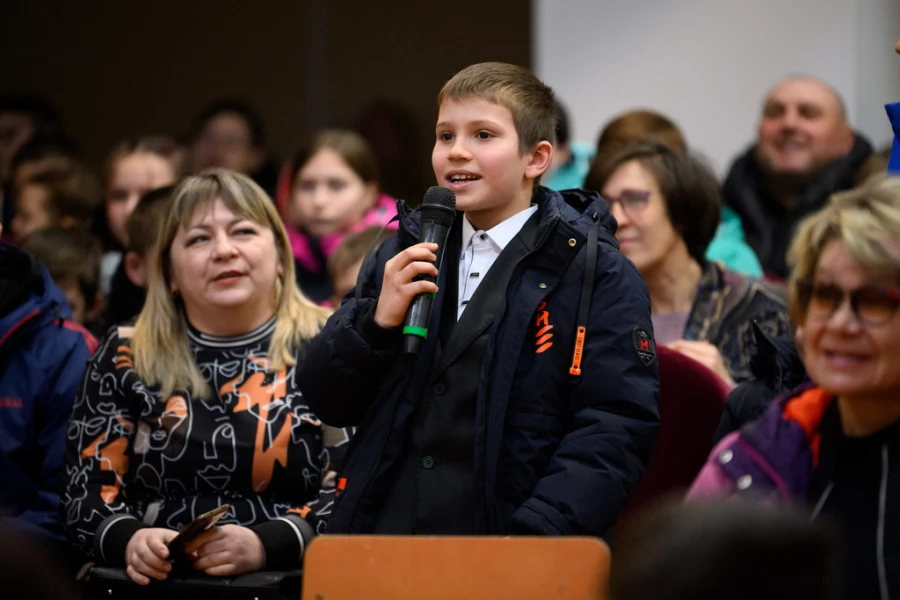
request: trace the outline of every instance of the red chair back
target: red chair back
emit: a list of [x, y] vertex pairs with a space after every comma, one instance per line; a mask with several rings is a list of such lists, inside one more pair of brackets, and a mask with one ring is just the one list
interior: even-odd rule
[[642, 508], [665, 496], [686, 490], [702, 468], [713, 448], [713, 439], [723, 413], [725, 399], [730, 391], [729, 386], [714, 372], [698, 362], [678, 352], [665, 347], [657, 347], [661, 384], [659, 408], [661, 422], [657, 440], [646, 471], [619, 517], [619, 527]]

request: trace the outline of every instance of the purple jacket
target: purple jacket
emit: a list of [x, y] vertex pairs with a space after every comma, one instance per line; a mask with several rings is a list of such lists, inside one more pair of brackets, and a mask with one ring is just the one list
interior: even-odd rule
[[773, 402], [760, 419], [725, 437], [716, 447], [688, 493], [688, 499], [749, 493], [784, 503], [805, 502], [813, 474], [819, 462], [820, 427], [824, 413], [834, 398], [821, 389], [812, 385], [807, 385]]

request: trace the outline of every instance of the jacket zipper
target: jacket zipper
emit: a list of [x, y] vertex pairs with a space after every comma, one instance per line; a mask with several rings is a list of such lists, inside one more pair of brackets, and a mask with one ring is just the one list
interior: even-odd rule
[[[536, 243], [534, 249], [519, 259], [514, 267], [509, 281], [512, 282], [513, 278], [521, 265], [525, 261], [535, 254], [543, 247], [556, 227], [560, 216], [556, 214], [551, 220], [540, 239]], [[500, 330], [504, 325], [506, 317], [506, 308], [510, 301], [509, 292], [509, 288], [507, 288], [507, 294], [498, 316], [496, 332]], [[484, 479], [486, 478], [486, 473], [482, 474], [482, 485], [483, 515], [485, 519], [485, 525], [488, 525], [487, 520], [489, 512], [488, 507], [488, 494]], [[491, 358], [491, 363], [488, 370], [489, 374], [493, 372], [497, 353], [495, 349]], [[487, 425], [487, 415], [482, 415], [485, 421], [485, 425]], [[488, 408], [486, 400], [484, 408], [486, 412]]]
[[[347, 521], [347, 527], [350, 528], [355, 518], [358, 505], [364, 496], [379, 465], [390, 436], [390, 431], [384, 437], [379, 451], [378, 458], [364, 481], [363, 486], [350, 511]], [[412, 230], [404, 220], [410, 213], [407, 207], [405, 211], [406, 203], [398, 204], [398, 235], [405, 232], [412, 236]], [[392, 410], [390, 422], [392, 427], [396, 415], [397, 403], [395, 403]], [[364, 272], [366, 265], [361, 268], [361, 273]], [[348, 455], [345, 459], [344, 464], [347, 464]], [[413, 239], [417, 240], [418, 236], [418, 232]], [[374, 261], [374, 252], [370, 259]], [[382, 230], [378, 237], [382, 234], [386, 226]], [[413, 376], [408, 373], [407, 378]], [[410, 367], [413, 365], [410, 360]], [[404, 211], [403, 215], [399, 214]]]
[[[880, 594], [881, 600], [889, 600], [890, 596], [888, 586], [884, 555], [884, 547], [887, 489], [889, 466], [888, 448], [886, 444], [882, 446], [882, 474], [880, 483], [878, 524], [876, 536], [876, 555]], [[810, 520], [816, 519], [834, 488], [833, 480], [826, 487], [811, 513]]]
[[[379, 469], [381, 458], [386, 448], [391, 433], [389, 430], [383, 439], [378, 456], [378, 460], [374, 462], [372, 468], [367, 476], [359, 495], [356, 499], [350, 512], [347, 524], [349, 530], [355, 518], [358, 505], [365, 495], [375, 473]], [[393, 429], [393, 422], [396, 416], [396, 412], [399, 400], [393, 405], [390, 422]], [[411, 373], [407, 378], [411, 378]]]
[[[514, 266], [509, 281], [512, 281], [521, 264], [535, 254], [546, 242], [549, 237], [551, 232], [555, 230], [556, 223], [560, 217], [557, 215], [552, 218], [540, 240], [536, 244], [533, 250], [520, 258]], [[507, 294], [504, 302], [501, 308], [499, 316], [497, 330], [502, 326], [506, 316], [506, 307], [509, 302], [509, 292], [507, 288]], [[493, 367], [493, 361], [491, 366]]]
[[879, 497], [879, 511], [877, 537], [876, 543], [877, 549], [877, 565], [880, 589], [880, 595], [882, 600], [889, 600], [890, 596], [888, 586], [884, 555], [884, 545], [887, 491], [889, 464], [889, 456], [887, 443], [882, 446], [882, 473]]
[[832, 480], [826, 487], [811, 513], [810, 518], [811, 521], [815, 519], [819, 514], [823, 508], [834, 487], [834, 483]]

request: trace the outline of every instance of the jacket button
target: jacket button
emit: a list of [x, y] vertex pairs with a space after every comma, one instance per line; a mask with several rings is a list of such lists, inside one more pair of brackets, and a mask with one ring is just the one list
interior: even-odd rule
[[545, 289], [547, 288], [547, 284], [545, 283], [539, 283], [538, 287], [541, 289]]
[[435, 462], [432, 456], [424, 456], [421, 462], [422, 466], [426, 469], [430, 469], [434, 467]]
[[576, 246], [577, 242], [574, 238], [570, 238], [568, 241], [568, 244], [572, 247]]
[[749, 475], [744, 475], [737, 480], [737, 488], [742, 491], [747, 490], [751, 486], [752, 482], [752, 477]]
[[733, 458], [733, 450], [727, 449], [719, 455], [718, 460], [722, 465], [728, 464]]
[[433, 393], [436, 395], [442, 395], [446, 392], [446, 387], [444, 383], [436, 383], [433, 388]]

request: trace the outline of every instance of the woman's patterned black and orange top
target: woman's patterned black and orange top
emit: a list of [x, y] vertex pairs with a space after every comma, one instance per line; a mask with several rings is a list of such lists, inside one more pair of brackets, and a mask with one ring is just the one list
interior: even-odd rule
[[325, 427], [310, 410], [296, 384], [294, 366], [275, 374], [267, 371], [267, 349], [276, 324], [274, 319], [249, 334], [227, 339], [189, 331], [189, 340], [198, 367], [214, 393], [212, 398], [198, 398], [183, 390], [163, 399], [158, 389], [145, 384], [134, 372], [129, 328], [113, 328], [90, 361], [68, 429], [66, 445], [66, 488], [63, 495], [64, 523], [72, 540], [103, 564], [124, 565], [124, 550], [131, 536], [143, 526], [178, 529], [205, 512], [227, 502], [233, 509], [218, 524], [232, 523], [249, 527], [259, 535], [265, 549], [267, 570], [296, 567], [309, 540], [322, 531], [333, 500], [335, 474], [352, 432]]

